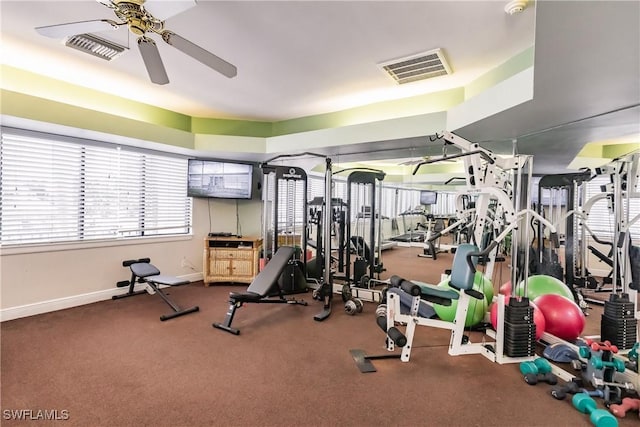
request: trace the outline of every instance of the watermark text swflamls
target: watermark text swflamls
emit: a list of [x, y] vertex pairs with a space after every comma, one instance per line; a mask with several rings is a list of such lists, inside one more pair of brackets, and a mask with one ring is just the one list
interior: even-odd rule
[[2, 413], [3, 420], [30, 420], [35, 421], [39, 420], [56, 421], [63, 421], [69, 419], [69, 411], [65, 409], [57, 410], [59, 409], [53, 409], [49, 410], [45, 409], [5, 409]]

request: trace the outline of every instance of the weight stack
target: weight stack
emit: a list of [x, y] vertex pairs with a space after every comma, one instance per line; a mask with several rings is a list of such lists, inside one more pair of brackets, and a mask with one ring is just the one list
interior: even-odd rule
[[513, 297], [505, 307], [504, 350], [507, 357], [526, 357], [535, 355], [535, 344], [536, 326], [533, 320], [533, 309], [529, 304], [528, 299], [523, 298], [520, 302]]
[[629, 296], [625, 293], [620, 295], [612, 294], [607, 302], [605, 301], [603, 314], [601, 317], [601, 340], [610, 342], [622, 350], [632, 348], [636, 341], [637, 321], [634, 317], [634, 304], [629, 300]]

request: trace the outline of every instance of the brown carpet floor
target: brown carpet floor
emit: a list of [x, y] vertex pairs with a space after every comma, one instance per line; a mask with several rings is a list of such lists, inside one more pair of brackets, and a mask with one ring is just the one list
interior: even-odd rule
[[[146, 295], [115, 301], [107, 301], [1, 323], [1, 391], [2, 425], [127, 426], [459, 426], [590, 426], [587, 416], [572, 408], [570, 401], [553, 400], [549, 385], [526, 386], [516, 365], [496, 365], [481, 356], [447, 356], [448, 332], [430, 328], [418, 328], [410, 363], [393, 360], [375, 361], [378, 373], [360, 374], [348, 350], [358, 347], [376, 355], [384, 353], [384, 336], [375, 324], [373, 304], [365, 304], [364, 313], [352, 317], [344, 313], [337, 297], [332, 316], [324, 322], [314, 322], [313, 315], [321, 311], [321, 303], [304, 294], [309, 306], [250, 304], [238, 310], [234, 324], [242, 333], [238, 337], [212, 328], [210, 323], [224, 319], [228, 292], [243, 290], [245, 286], [214, 286], [206, 288], [200, 282], [170, 290], [171, 295], [181, 306], [199, 305], [202, 311], [162, 323], [158, 317], [169, 309], [159, 297]], [[417, 249], [397, 248], [384, 253], [384, 261], [390, 272], [401, 271], [418, 280], [437, 282], [441, 270], [451, 262], [448, 254], [436, 262], [416, 257]], [[7, 421], [6, 410], [68, 410], [68, 421]], [[620, 426], [638, 426], [637, 415], [621, 420]]]

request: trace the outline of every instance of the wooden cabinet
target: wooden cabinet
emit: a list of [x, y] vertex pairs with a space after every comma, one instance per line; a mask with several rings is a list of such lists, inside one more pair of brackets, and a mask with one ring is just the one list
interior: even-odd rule
[[253, 237], [206, 237], [203, 260], [203, 279], [205, 286], [209, 286], [210, 283], [221, 282], [250, 283], [258, 272], [260, 250], [262, 243], [262, 239]]

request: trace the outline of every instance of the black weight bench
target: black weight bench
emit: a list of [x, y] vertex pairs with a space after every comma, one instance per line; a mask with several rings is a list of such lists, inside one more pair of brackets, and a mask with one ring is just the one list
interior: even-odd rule
[[241, 307], [245, 303], [272, 303], [308, 305], [305, 301], [293, 299], [286, 299], [278, 284], [279, 279], [288, 263], [294, 258], [294, 247], [279, 247], [275, 254], [262, 270], [256, 276], [245, 292], [231, 292], [229, 296], [229, 307], [225, 319], [223, 323], [214, 323], [211, 325], [215, 328], [221, 329], [236, 335], [240, 334], [239, 330], [231, 326], [236, 310]]
[[[185, 285], [191, 282], [173, 276], [161, 275], [159, 270], [151, 264], [149, 257], [136, 260], [127, 260], [122, 263], [123, 267], [129, 267], [132, 273], [130, 281], [121, 281], [117, 283], [117, 287], [130, 287], [126, 293], [112, 296], [113, 300], [129, 297], [146, 293], [159, 295], [172, 309], [173, 313], [160, 316], [161, 321], [167, 320], [187, 314], [199, 311], [199, 307], [195, 306], [187, 309], [182, 309], [176, 304], [160, 289], [160, 285], [171, 286]], [[147, 285], [145, 289], [134, 291], [135, 283], [144, 283]]]

